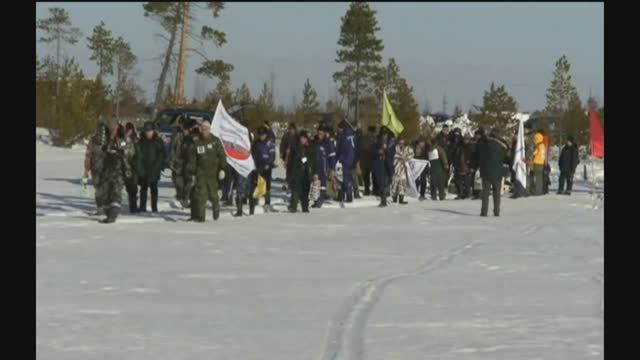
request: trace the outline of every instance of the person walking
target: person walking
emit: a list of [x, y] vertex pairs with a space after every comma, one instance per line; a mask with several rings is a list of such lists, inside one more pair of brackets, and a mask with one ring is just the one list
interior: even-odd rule
[[[560, 153], [558, 163], [560, 171], [559, 184], [557, 194], [571, 195], [574, 174], [577, 167], [580, 162], [578, 149], [576, 144], [575, 144], [573, 136], [568, 136], [567, 140]], [[564, 189], [565, 183], [566, 181], [566, 192]]]
[[158, 200], [158, 184], [165, 161], [165, 154], [163, 141], [159, 136], [151, 122], [146, 122], [143, 127], [144, 136], [140, 140], [136, 149], [137, 157], [137, 170], [140, 187], [140, 203], [138, 211], [144, 214], [147, 210], [146, 205], [149, 188], [151, 193], [151, 209], [155, 214], [158, 210], [157, 206]]
[[496, 217], [500, 216], [500, 207], [501, 185], [504, 174], [503, 164], [507, 163], [507, 153], [508, 147], [506, 143], [501, 139], [499, 130], [495, 127], [488, 136], [480, 140], [478, 146], [478, 151], [480, 175], [482, 179], [482, 195], [481, 216], [486, 217], [488, 212], [489, 193], [491, 192], [493, 196], [493, 212]]
[[531, 159], [533, 175], [533, 184], [532, 195], [538, 196], [543, 195], [544, 191], [544, 168], [546, 160], [546, 149], [543, 140], [543, 135], [538, 132], [534, 134], [533, 139], [535, 146]]

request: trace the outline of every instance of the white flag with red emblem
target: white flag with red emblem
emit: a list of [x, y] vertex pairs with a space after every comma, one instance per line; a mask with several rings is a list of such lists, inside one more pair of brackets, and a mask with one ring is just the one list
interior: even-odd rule
[[255, 168], [255, 164], [251, 155], [251, 142], [248, 129], [230, 116], [226, 111], [221, 101], [219, 101], [211, 126], [213, 131], [213, 134], [221, 140], [227, 157], [227, 163], [233, 167], [236, 171], [244, 177], [247, 177]]

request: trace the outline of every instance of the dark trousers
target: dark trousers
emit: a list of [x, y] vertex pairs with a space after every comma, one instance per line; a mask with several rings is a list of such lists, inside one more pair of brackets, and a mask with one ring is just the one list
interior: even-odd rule
[[431, 197], [433, 201], [437, 199], [444, 200], [446, 197], [446, 180], [444, 179], [444, 175], [436, 175], [432, 174], [430, 179], [430, 183]]
[[543, 187], [543, 193], [546, 194], [550, 191], [549, 190], [551, 182], [550, 175], [551, 169], [549, 165], [547, 164], [545, 164], [543, 174], [544, 174]]
[[310, 185], [311, 187], [310, 181], [299, 181], [297, 182], [292, 182], [293, 187], [292, 190], [292, 198], [290, 207], [290, 211], [295, 212], [299, 201], [301, 204], [302, 212], [309, 212], [309, 199]]
[[137, 204], [137, 196], [138, 192], [137, 179], [126, 179], [125, 177], [125, 186], [128, 196], [129, 209], [130, 213], [134, 213], [138, 211]]
[[353, 182], [352, 171], [353, 169], [351, 168], [352, 164], [343, 165], [343, 180], [341, 185], [343, 197], [350, 198], [352, 197], [353, 191]]
[[533, 178], [532, 191], [532, 195], [537, 195], [535, 196], [542, 195], [544, 192], [544, 166], [542, 165], [534, 165], [533, 168]]
[[572, 189], [574, 173], [572, 172], [564, 172], [564, 171], [560, 173], [558, 189], [558, 193], [564, 192], [565, 182], [566, 180], [566, 191], [571, 193]]
[[416, 181], [416, 186], [420, 194], [420, 197], [425, 197], [427, 180], [428, 172], [428, 170], [425, 166], [425, 168], [420, 175]]
[[370, 195], [371, 191], [372, 177], [373, 173], [372, 172], [372, 168], [370, 163], [363, 163], [361, 160], [360, 165], [364, 186], [364, 195]]
[[227, 164], [225, 168], [225, 177], [223, 181], [222, 198], [223, 201], [230, 202], [231, 200], [231, 196], [233, 187], [233, 183], [235, 179], [235, 170], [231, 166]]
[[377, 195], [381, 197], [381, 204], [387, 204], [387, 198], [391, 180], [387, 173], [383, 163], [378, 163], [374, 170], [376, 185], [375, 189], [377, 190]]
[[157, 207], [158, 195], [158, 180], [154, 181], [141, 181], [140, 186], [140, 202], [139, 211], [146, 212], [146, 206], [148, 189], [150, 188], [151, 192], [151, 206], [153, 213], [158, 211]]
[[488, 212], [489, 194], [491, 192], [493, 196], [493, 208], [495, 216], [499, 216], [500, 208], [501, 179], [496, 180], [482, 179], [482, 196], [481, 215], [486, 216]]
[[459, 174], [459, 173], [455, 175], [455, 181], [456, 189], [458, 197], [464, 199], [469, 198], [472, 189], [473, 181], [470, 174]]

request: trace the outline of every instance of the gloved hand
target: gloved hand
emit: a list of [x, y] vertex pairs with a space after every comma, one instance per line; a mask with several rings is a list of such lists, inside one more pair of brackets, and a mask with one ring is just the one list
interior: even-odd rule
[[225, 174], [224, 170], [220, 170], [218, 178], [220, 179], [218, 180], [224, 180], [225, 176]]

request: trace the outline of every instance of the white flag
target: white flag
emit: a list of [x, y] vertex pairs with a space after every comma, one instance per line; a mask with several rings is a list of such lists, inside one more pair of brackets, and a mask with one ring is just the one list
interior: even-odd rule
[[527, 185], [526, 166], [526, 157], [524, 137], [524, 131], [523, 120], [520, 118], [517, 139], [512, 168], [516, 174], [516, 181], [520, 182], [521, 186], [526, 189]]
[[429, 162], [427, 160], [417, 159], [412, 159], [405, 162], [405, 167], [407, 175], [407, 179], [409, 187], [406, 190], [406, 195], [411, 197], [418, 198], [419, 194], [416, 185], [416, 180], [427, 166]]
[[251, 171], [255, 170], [255, 164], [251, 154], [251, 142], [248, 129], [230, 116], [226, 111], [221, 101], [219, 101], [212, 123], [213, 134], [221, 140], [227, 157], [227, 163], [233, 167], [236, 171], [244, 177], [248, 177]]

